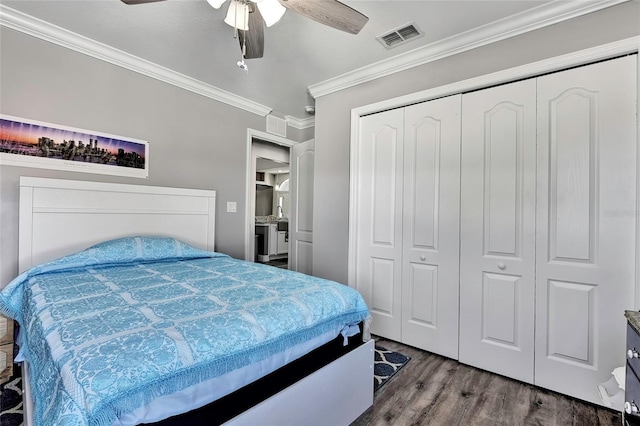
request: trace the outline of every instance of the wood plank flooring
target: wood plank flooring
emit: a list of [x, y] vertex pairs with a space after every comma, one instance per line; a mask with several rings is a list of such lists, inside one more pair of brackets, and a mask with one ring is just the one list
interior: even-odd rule
[[351, 426], [380, 425], [488, 425], [544, 425], [609, 426], [622, 424], [621, 413], [594, 405], [462, 364], [450, 359], [382, 338], [376, 337], [376, 343], [388, 349], [398, 351], [411, 357], [411, 361], [374, 395], [374, 405], [359, 417]]

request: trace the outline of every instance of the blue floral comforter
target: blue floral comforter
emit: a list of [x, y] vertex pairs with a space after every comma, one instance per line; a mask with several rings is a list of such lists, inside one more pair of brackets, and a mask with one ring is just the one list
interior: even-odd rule
[[218, 253], [202, 251], [174, 239], [157, 237], [132, 237], [102, 243], [84, 251], [38, 266], [20, 275], [0, 292], [0, 311], [20, 322], [22, 332], [19, 343], [22, 357], [29, 361], [36, 424], [77, 425], [110, 425], [121, 415], [146, 404], [151, 400], [268, 357], [286, 348], [341, 326], [358, 323], [369, 316], [366, 304], [357, 292], [345, 285], [293, 272], [237, 260]]

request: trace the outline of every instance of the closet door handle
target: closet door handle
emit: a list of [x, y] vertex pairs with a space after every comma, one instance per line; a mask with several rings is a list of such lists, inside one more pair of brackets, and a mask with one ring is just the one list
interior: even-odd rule
[[507, 266], [503, 263], [498, 263], [498, 265], [497, 265], [500, 270], [504, 270], [506, 267]]
[[426, 260], [426, 256], [424, 255], [420, 255], [419, 258], [421, 261], [425, 261]]

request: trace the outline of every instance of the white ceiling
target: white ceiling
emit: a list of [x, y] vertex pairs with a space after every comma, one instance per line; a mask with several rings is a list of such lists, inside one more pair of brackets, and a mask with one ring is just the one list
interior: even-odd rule
[[263, 172], [275, 174], [289, 173], [289, 164], [269, 159], [257, 157], [256, 162], [256, 172]]
[[[449, 0], [445, 1], [427, 0], [402, 1], [398, 0], [352, 0], [343, 2], [371, 18], [359, 35], [352, 35], [327, 27], [288, 10], [280, 22], [265, 30], [265, 52], [263, 58], [248, 60], [249, 73], [239, 70], [236, 63], [240, 58], [239, 46], [231, 28], [222, 22], [226, 11], [226, 3], [220, 10], [212, 9], [205, 0], [170, 0], [142, 5], [128, 6], [118, 0], [82, 0], [68, 1], [0, 0], [0, 4], [149, 61], [208, 84], [272, 108], [276, 115], [296, 117], [301, 120], [310, 117], [305, 111], [305, 106], [314, 104], [307, 87], [381, 61], [425, 47], [479, 27], [496, 25], [496, 21], [519, 14], [532, 14], [551, 3], [547, 1], [510, 0]], [[386, 49], [375, 37], [411, 21], [426, 34], [394, 49]], [[555, 0], [553, 4], [568, 3]], [[572, 3], [589, 3], [584, 0]]]

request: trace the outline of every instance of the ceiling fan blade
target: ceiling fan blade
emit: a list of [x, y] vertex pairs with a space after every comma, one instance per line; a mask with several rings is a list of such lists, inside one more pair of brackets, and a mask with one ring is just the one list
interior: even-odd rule
[[368, 21], [368, 17], [348, 6], [336, 0], [279, 0], [282, 5], [302, 15], [328, 26], [353, 34], [358, 34]]
[[124, 3], [128, 5], [132, 5], [149, 3], [161, 1], [165, 1], [163, 0], [120, 0]]
[[250, 29], [246, 31], [238, 30], [238, 36], [241, 50], [245, 44], [246, 49], [243, 55], [244, 59], [254, 59], [263, 57], [264, 49], [264, 20], [257, 7], [252, 3], [249, 15], [248, 28]]

